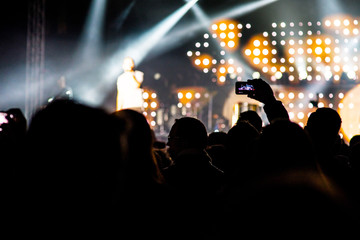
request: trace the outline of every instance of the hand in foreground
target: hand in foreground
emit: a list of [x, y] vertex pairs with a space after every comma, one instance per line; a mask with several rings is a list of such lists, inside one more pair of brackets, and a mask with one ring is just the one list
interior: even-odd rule
[[262, 79], [260, 78], [258, 79], [256, 79], [248, 80], [249, 83], [253, 85], [255, 89], [253, 93], [249, 93], [247, 96], [250, 98], [254, 99], [263, 103], [266, 104], [276, 101], [273, 90], [272, 89], [270, 85]]

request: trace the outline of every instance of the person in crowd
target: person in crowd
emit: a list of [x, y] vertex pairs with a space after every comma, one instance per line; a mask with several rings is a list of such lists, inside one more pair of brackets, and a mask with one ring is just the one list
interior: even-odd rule
[[341, 117], [337, 111], [331, 108], [323, 107], [324, 108], [319, 108], [309, 116], [305, 129], [309, 134], [313, 143], [316, 157], [321, 171], [323, 171], [327, 176], [332, 178], [345, 189], [350, 192], [358, 194], [350, 189], [356, 186], [351, 186], [354, 182], [354, 181], [349, 158], [348, 147], [340, 137], [339, 133], [341, 128], [342, 121]]
[[163, 170], [164, 177], [167, 183], [174, 188], [177, 193], [179, 203], [176, 207], [180, 209], [183, 217], [186, 222], [185, 233], [202, 238], [211, 236], [212, 227], [216, 218], [218, 209], [217, 206], [217, 198], [222, 189], [223, 177], [223, 171], [212, 164], [212, 160], [206, 151], [207, 141], [208, 136], [206, 128], [200, 120], [192, 117], [185, 117], [177, 119], [171, 128], [168, 139], [168, 150], [174, 164], [168, 167]]
[[19, 172], [24, 190], [22, 199], [27, 199], [24, 204], [24, 220], [29, 221], [23, 225], [29, 227], [28, 231], [38, 236], [53, 236], [73, 234], [77, 236], [89, 236], [113, 230], [113, 225], [115, 217], [115, 207], [113, 203], [113, 197], [116, 191], [120, 164], [118, 160], [120, 149], [118, 125], [113, 117], [109, 116], [104, 110], [87, 106], [71, 100], [58, 99], [38, 109], [31, 119], [25, 139], [27, 156]]
[[211, 132], [208, 136], [208, 140], [207, 144], [206, 151], [210, 156], [212, 160], [213, 165], [214, 165], [219, 168], [219, 169], [224, 170], [224, 160], [226, 152], [225, 145], [227, 137], [227, 133], [222, 131], [217, 132], [213, 131], [215, 132]]
[[123, 130], [120, 135], [121, 150], [122, 156], [121, 155], [120, 184], [117, 194], [118, 216], [121, 221], [123, 233], [126, 232], [133, 237], [147, 237], [152, 236], [158, 238], [165, 239], [169, 237], [177, 220], [177, 210], [169, 211], [174, 203], [174, 195], [173, 191], [166, 183], [161, 171], [154, 146], [154, 138], [153, 133], [144, 115], [132, 109], [123, 109], [113, 113], [121, 122], [120, 126]]

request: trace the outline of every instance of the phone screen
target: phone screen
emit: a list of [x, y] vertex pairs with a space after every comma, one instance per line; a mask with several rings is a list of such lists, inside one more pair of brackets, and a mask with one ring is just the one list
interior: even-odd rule
[[5, 117], [7, 117], [7, 113], [3, 112], [0, 112], [0, 127], [3, 123], [4, 124], [8, 123], [8, 119]]
[[256, 89], [254, 87], [253, 85], [248, 83], [249, 82], [236, 82], [235, 87], [235, 93], [238, 94], [248, 94]]

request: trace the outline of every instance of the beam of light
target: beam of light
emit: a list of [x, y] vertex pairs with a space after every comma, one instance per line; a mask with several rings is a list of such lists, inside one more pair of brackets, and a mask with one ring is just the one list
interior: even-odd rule
[[102, 40], [102, 36], [101, 31], [103, 30], [105, 11], [106, 4], [107, 0], [93, 0], [91, 4], [82, 35], [79, 43], [79, 47], [77, 51], [75, 56], [75, 60], [80, 62], [87, 61], [95, 58], [99, 56], [101, 48]]
[[[176, 47], [181, 43], [193, 37], [199, 31], [203, 30], [204, 25], [209, 27], [213, 22], [222, 19], [240, 17], [266, 6], [272, 3], [277, 2], [277, 0], [259, 0], [261, 1], [250, 2], [252, 3], [241, 4], [237, 6], [232, 6], [230, 9], [204, 19], [208, 19], [199, 23], [189, 23], [170, 34], [164, 37], [154, 50], [153, 52], [159, 55]], [[173, 41], [173, 39], [178, 39], [178, 41]]]
[[103, 30], [105, 17], [107, 0], [92, 0], [86, 19], [82, 33], [76, 50], [73, 58], [72, 63], [61, 75], [64, 75], [67, 81], [67, 84], [71, 85], [75, 89], [76, 89], [85, 82], [79, 80], [85, 79], [90, 81], [96, 74], [94, 74], [95, 67], [98, 66], [101, 59], [101, 54], [103, 45], [102, 32]]
[[104, 100], [108, 91], [114, 88], [113, 82], [122, 71], [121, 67], [123, 59], [127, 56], [133, 57], [136, 65], [139, 65], [146, 56], [153, 48], [168, 32], [188, 11], [198, 0], [191, 0], [184, 5], [144, 34], [138, 37], [124, 46], [120, 46], [119, 50], [106, 62], [103, 71], [102, 78], [96, 86], [92, 88], [86, 84], [82, 84], [82, 89], [79, 90], [79, 99], [91, 105], [98, 105]]
[[134, 6], [136, 2], [136, 0], [132, 1], [122, 12], [121, 15], [118, 16], [115, 21], [114, 26], [117, 32], [118, 31], [121, 29], [121, 28], [124, 22], [128, 16]]
[[344, 12], [344, 8], [342, 6], [340, 1], [338, 0], [317, 0], [316, 3], [318, 7], [319, 11], [319, 14], [320, 18], [323, 18], [327, 16], [336, 14], [343, 13]]

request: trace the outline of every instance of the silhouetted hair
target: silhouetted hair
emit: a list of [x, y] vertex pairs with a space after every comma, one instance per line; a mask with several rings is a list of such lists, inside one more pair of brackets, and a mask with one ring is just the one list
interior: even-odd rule
[[333, 141], [338, 135], [339, 131], [341, 127], [342, 120], [339, 114], [336, 110], [329, 108], [319, 108], [309, 116], [306, 127], [312, 138], [320, 138], [327, 141]]
[[195, 118], [189, 117], [182, 117], [184, 118], [176, 119], [172, 129], [176, 129], [176, 133], [177, 137], [181, 138], [186, 143], [188, 147], [193, 147], [198, 148], [205, 149], [207, 145], [207, 131], [205, 125], [199, 120]]
[[256, 111], [248, 110], [249, 111], [245, 111], [241, 113], [240, 112], [240, 116], [237, 122], [238, 123], [240, 121], [247, 121], [251, 124], [260, 132], [261, 132], [262, 128], [262, 120], [261, 118]]

